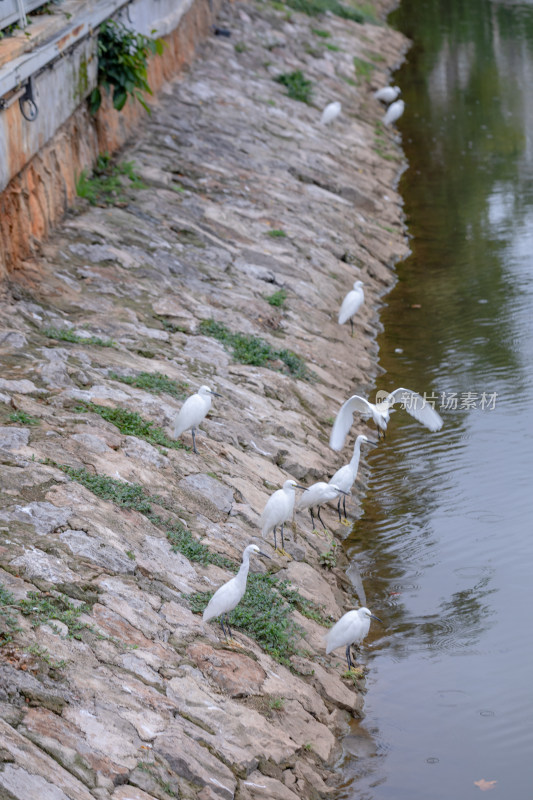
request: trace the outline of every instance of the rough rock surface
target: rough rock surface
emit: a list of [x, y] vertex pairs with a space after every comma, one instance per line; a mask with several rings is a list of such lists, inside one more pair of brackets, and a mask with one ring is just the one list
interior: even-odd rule
[[[350, 392], [369, 392], [375, 373], [377, 307], [394, 280], [393, 263], [405, 253], [400, 200], [393, 187], [402, 158], [391, 131], [375, 133], [382, 112], [371, 93], [388, 79], [384, 69], [400, 59], [404, 40], [381, 25], [351, 23], [328, 15], [318, 20], [260, 5], [237, 3], [219, 19], [233, 37], [212, 37], [187, 76], [166, 88], [145, 128], [120, 158], [132, 161], [147, 188], [125, 187], [126, 201], [110, 207], [78, 206], [35, 261], [26, 263], [2, 308], [0, 438], [2, 497], [0, 516], [0, 640], [0, 795], [17, 800], [165, 800], [169, 798], [313, 798], [331, 796], [340, 735], [363, 701], [344, 675], [342, 653], [326, 657], [322, 641], [327, 618], [336, 618], [354, 604], [339, 570], [327, 571], [319, 562], [330, 541], [311, 532], [308, 513], [299, 511], [286, 531], [287, 560], [262, 539], [256, 522], [269, 495], [289, 477], [305, 483], [328, 478], [350, 455], [333, 453], [327, 446], [332, 417]], [[191, 593], [213, 590], [232, 575], [227, 562], [195, 556], [198, 542], [238, 566], [244, 546], [255, 540], [272, 560], [253, 559], [252, 572], [274, 571], [305, 599], [321, 602], [321, 621], [304, 616], [305, 603], [292, 612], [302, 635], [289, 664], [280, 664], [241, 629], [233, 631], [239, 647], [225, 641], [218, 626], [191, 611]], [[206, 382], [219, 392], [197, 438], [199, 455], [165, 442], [184, 397]], [[232, 331], [262, 338], [277, 352], [266, 367], [243, 362], [205, 327], [210, 319]], [[356, 278], [364, 280], [366, 301], [355, 322], [356, 338], [337, 324], [338, 306]], [[314, 84], [311, 105], [291, 99], [274, 77], [300, 68]], [[312, 375], [293, 377], [281, 360], [284, 350], [299, 355]], [[318, 124], [323, 106], [340, 98], [344, 111], [330, 128]], [[370, 80], [354, 85], [354, 55], [376, 63]], [[175, 383], [171, 392], [134, 380], [139, 373], [162, 374]], [[322, 512], [330, 533], [343, 538], [333, 505]], [[57, 341], [50, 328], [69, 329], [78, 341]], [[94, 412], [93, 403], [105, 414], [121, 408], [129, 423]], [[311, 30], [317, 27], [331, 32], [331, 50]], [[282, 306], [265, 299], [282, 288], [287, 294]], [[190, 432], [180, 442], [190, 447]]]

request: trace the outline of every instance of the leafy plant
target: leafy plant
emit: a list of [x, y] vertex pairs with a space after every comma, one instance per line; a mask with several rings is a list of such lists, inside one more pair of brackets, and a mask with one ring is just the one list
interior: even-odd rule
[[353, 61], [356, 75], [360, 82], [369, 80], [375, 67], [375, 65], [364, 59], [354, 56]]
[[174, 449], [191, 449], [177, 440], [169, 439], [164, 430], [148, 420], [143, 419], [137, 412], [132, 412], [120, 407], [113, 408], [92, 403], [82, 402], [75, 410], [81, 412], [93, 412], [114, 425], [125, 435], [132, 435], [142, 439], [153, 445], [158, 445]]
[[167, 525], [168, 529], [166, 533], [168, 539], [172, 546], [172, 550], [182, 553], [187, 558], [192, 561], [206, 565], [211, 564], [235, 571], [235, 564], [229, 559], [217, 553], [212, 552], [211, 550], [193, 537], [191, 533], [184, 526], [179, 523], [173, 523], [167, 520]]
[[287, 292], [285, 289], [281, 289], [268, 296], [267, 301], [270, 305], [275, 307], [279, 307], [283, 306], [285, 301], [287, 297]]
[[273, 238], [285, 238], [287, 235], [285, 231], [281, 229], [272, 229], [267, 232], [267, 235], [271, 236]]
[[153, 373], [141, 372], [134, 376], [121, 376], [114, 372], [110, 372], [109, 377], [114, 380], [157, 394], [166, 393], [181, 399], [185, 397], [189, 384], [185, 382], [171, 380], [167, 375], [157, 372]]
[[275, 710], [283, 710], [284, 706], [284, 699], [282, 698], [272, 698], [269, 703], [269, 705], [270, 709]]
[[247, 45], [243, 42], [237, 42], [234, 47], [235, 51], [235, 52], [240, 53], [246, 52], [248, 49]]
[[90, 606], [86, 604], [75, 605], [64, 595], [57, 596], [42, 592], [29, 592], [26, 598], [19, 601], [18, 608], [23, 615], [31, 618], [32, 627], [36, 627], [51, 620], [58, 620], [67, 626], [70, 637], [80, 639], [82, 630], [89, 626], [79, 620], [80, 615], [90, 611]]
[[13, 634], [19, 629], [15, 618], [9, 610], [17, 606], [14, 596], [0, 583], [0, 644], [3, 645], [13, 640]]
[[60, 670], [65, 668], [67, 664], [66, 660], [55, 661], [51, 656], [48, 650], [45, 648], [36, 644], [32, 644], [25, 650], [30, 654], [49, 665], [51, 669]]
[[[113, 163], [108, 153], [103, 153], [98, 156], [91, 178], [86, 170], [82, 170], [76, 181], [76, 187], [77, 195], [87, 200], [92, 206], [108, 206], [125, 203], [129, 200], [124, 193], [125, 188], [143, 189], [147, 187], [135, 171], [133, 161]], [[125, 178], [129, 179], [129, 184], [124, 183]]]
[[[279, 663], [290, 665], [290, 656], [298, 652], [296, 645], [302, 634], [302, 630], [291, 617], [291, 612], [296, 608], [317, 621], [325, 622], [316, 605], [305, 599], [296, 591], [289, 588], [287, 581], [282, 581], [271, 575], [251, 574], [248, 579], [246, 592], [238, 606], [229, 614], [230, 626], [241, 629], [252, 638]], [[213, 593], [200, 592], [189, 596], [191, 610], [196, 613], [202, 613]]]
[[104, 347], [114, 347], [114, 342], [111, 340], [104, 340], [96, 336], [84, 337], [67, 328], [63, 329], [59, 329], [55, 327], [48, 327], [41, 330], [42, 333], [49, 338], [75, 343], [80, 343]]
[[290, 73], [282, 73], [273, 79], [287, 88], [287, 93], [290, 98], [309, 104], [311, 100], [312, 86], [312, 82], [305, 78], [301, 70], [297, 70]]
[[105, 500], [110, 500], [120, 507], [133, 509], [144, 514], [150, 514], [152, 510], [151, 503], [152, 499], [140, 485], [90, 472], [83, 468], [76, 468], [66, 465], [59, 464], [49, 459], [45, 459], [43, 463], [56, 467], [99, 497]]
[[212, 319], [200, 321], [199, 329], [202, 334], [215, 338], [223, 343], [225, 347], [231, 350], [236, 361], [257, 366], [264, 366], [271, 369], [277, 369], [273, 362], [282, 361], [290, 375], [296, 378], [307, 380], [313, 379], [313, 374], [307, 367], [302, 358], [288, 349], [276, 350], [261, 338], [241, 333], [232, 333], [223, 323], [218, 323]]
[[151, 53], [160, 55], [163, 51], [164, 43], [161, 39], [152, 39], [129, 29], [121, 23], [114, 20], [108, 20], [101, 25], [98, 40], [98, 85], [91, 93], [89, 103], [91, 113], [96, 113], [102, 102], [101, 86], [109, 94], [112, 90], [112, 99], [114, 108], [119, 111], [123, 108], [129, 96], [137, 100], [149, 114], [150, 110], [143, 98], [142, 92], [153, 94], [147, 82], [148, 57]]
[[326, 568], [330, 569], [336, 566], [337, 560], [336, 549], [337, 551], [337, 545], [335, 541], [333, 541], [330, 549], [319, 556], [319, 563]]
[[21, 410], [9, 413], [9, 421], [29, 425], [36, 425], [40, 424], [40, 420], [32, 416]]
[[319, 37], [324, 38], [329, 38], [331, 37], [331, 33], [327, 30], [319, 29], [312, 28], [312, 33]]

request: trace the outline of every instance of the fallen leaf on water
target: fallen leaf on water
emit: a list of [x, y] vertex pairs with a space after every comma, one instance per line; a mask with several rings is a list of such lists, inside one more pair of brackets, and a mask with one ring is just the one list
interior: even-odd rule
[[497, 782], [496, 780], [488, 781], [484, 779], [480, 779], [479, 781], [475, 781], [474, 784], [475, 785], [479, 787], [481, 791], [486, 791], [494, 788]]

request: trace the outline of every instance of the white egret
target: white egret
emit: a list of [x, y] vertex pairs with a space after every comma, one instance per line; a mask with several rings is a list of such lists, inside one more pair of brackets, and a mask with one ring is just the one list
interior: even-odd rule
[[339, 324], [343, 324], [349, 319], [351, 327], [351, 331], [352, 337], [354, 332], [353, 317], [362, 305], [364, 301], [364, 297], [363, 282], [359, 280], [353, 284], [353, 288], [345, 297], [340, 308], [338, 320]]
[[369, 439], [364, 435], [358, 435], [354, 444], [353, 456], [349, 463], [343, 466], [334, 474], [329, 483], [334, 485], [347, 494], [339, 495], [337, 508], [339, 517], [339, 521], [341, 521], [341, 500], [343, 501], [344, 519], [347, 523], [346, 507], [345, 503], [346, 495], [350, 493], [357, 476], [360, 457], [360, 448], [363, 443], [369, 444], [374, 447], [377, 443]]
[[227, 614], [236, 607], [245, 593], [250, 562], [250, 554], [255, 553], [267, 558], [271, 558], [261, 551], [257, 545], [251, 544], [246, 547], [243, 552], [242, 564], [237, 574], [217, 590], [209, 602], [203, 613], [203, 621], [207, 622], [214, 618], [219, 617], [223, 633], [227, 640], [228, 637], [224, 627], [223, 617], [226, 616], [226, 626], [232, 639], [232, 635]]
[[388, 86], [380, 89], [374, 93], [374, 97], [384, 103], [389, 104], [395, 101], [398, 97], [402, 90], [397, 86], [392, 87]]
[[378, 438], [381, 432], [384, 439], [392, 407], [395, 403], [402, 402], [406, 411], [418, 421], [430, 430], [435, 431], [439, 430], [443, 424], [442, 418], [420, 394], [404, 388], [398, 388], [391, 393], [377, 392], [377, 403], [373, 404], [358, 395], [352, 396], [341, 406], [334, 423], [330, 438], [330, 447], [337, 451], [341, 450], [353, 422], [353, 415], [356, 411], [362, 414], [364, 418], [372, 417], [378, 429]]
[[383, 622], [379, 618], [372, 614], [368, 608], [362, 606], [362, 608], [349, 611], [342, 616], [324, 638], [326, 645], [326, 654], [342, 646], [346, 646], [346, 657], [349, 670], [353, 665], [350, 652], [350, 648], [352, 644], [359, 645], [367, 635], [370, 627], [370, 618], [374, 619], [380, 622]]
[[400, 99], [401, 100], [397, 100], [390, 105], [385, 114], [383, 120], [383, 124], [387, 126], [392, 124], [398, 120], [402, 115], [404, 113], [405, 105], [404, 101]]
[[286, 555], [284, 547], [284, 524], [292, 518], [294, 509], [295, 497], [295, 488], [305, 489], [305, 487], [298, 485], [296, 481], [290, 479], [285, 481], [282, 488], [278, 490], [269, 498], [261, 515], [259, 522], [262, 529], [262, 535], [264, 539], [272, 530], [274, 533], [274, 546], [277, 551], [276, 527], [281, 526], [281, 538], [282, 548], [280, 552], [284, 555]]
[[317, 506], [317, 515], [324, 529], [327, 529], [320, 515], [320, 507], [325, 503], [335, 499], [344, 493], [339, 487], [333, 484], [324, 482], [317, 482], [308, 487], [301, 496], [297, 506], [299, 510], [309, 509], [313, 528], [314, 530], [314, 519], [313, 508]]
[[330, 103], [324, 108], [321, 117], [320, 124], [326, 125], [332, 122], [338, 117], [341, 112], [342, 108], [341, 103], [337, 101]]
[[202, 385], [197, 392], [188, 398], [184, 403], [179, 412], [175, 422], [174, 433], [174, 439], [179, 438], [186, 430], [191, 429], [192, 433], [193, 447], [194, 453], [198, 454], [195, 442], [195, 430], [203, 420], [209, 411], [211, 406], [211, 395], [221, 397], [221, 395], [213, 391], [207, 385]]

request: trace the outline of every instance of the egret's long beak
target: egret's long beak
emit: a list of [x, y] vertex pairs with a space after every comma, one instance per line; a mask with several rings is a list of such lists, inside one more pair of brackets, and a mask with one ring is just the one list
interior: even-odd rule
[[264, 553], [265, 552], [259, 551], [258, 554], [259, 555], [264, 557], [270, 560], [271, 560], [271, 557]]
[[378, 442], [374, 440], [365, 440], [367, 441], [363, 441], [362, 444], [366, 444], [372, 446], [370, 447], [374, 447], [378, 446]]
[[218, 397], [222, 397], [224, 396], [220, 394], [211, 390], [209, 390], [210, 394], [211, 394]]
[[298, 488], [303, 490], [306, 491], [308, 487], [305, 487], [301, 485], [296, 484], [295, 483], [294, 488]]
[[382, 624], [384, 624], [382, 620], [373, 614], [371, 612], [370, 617], [373, 619], [380, 622]]

